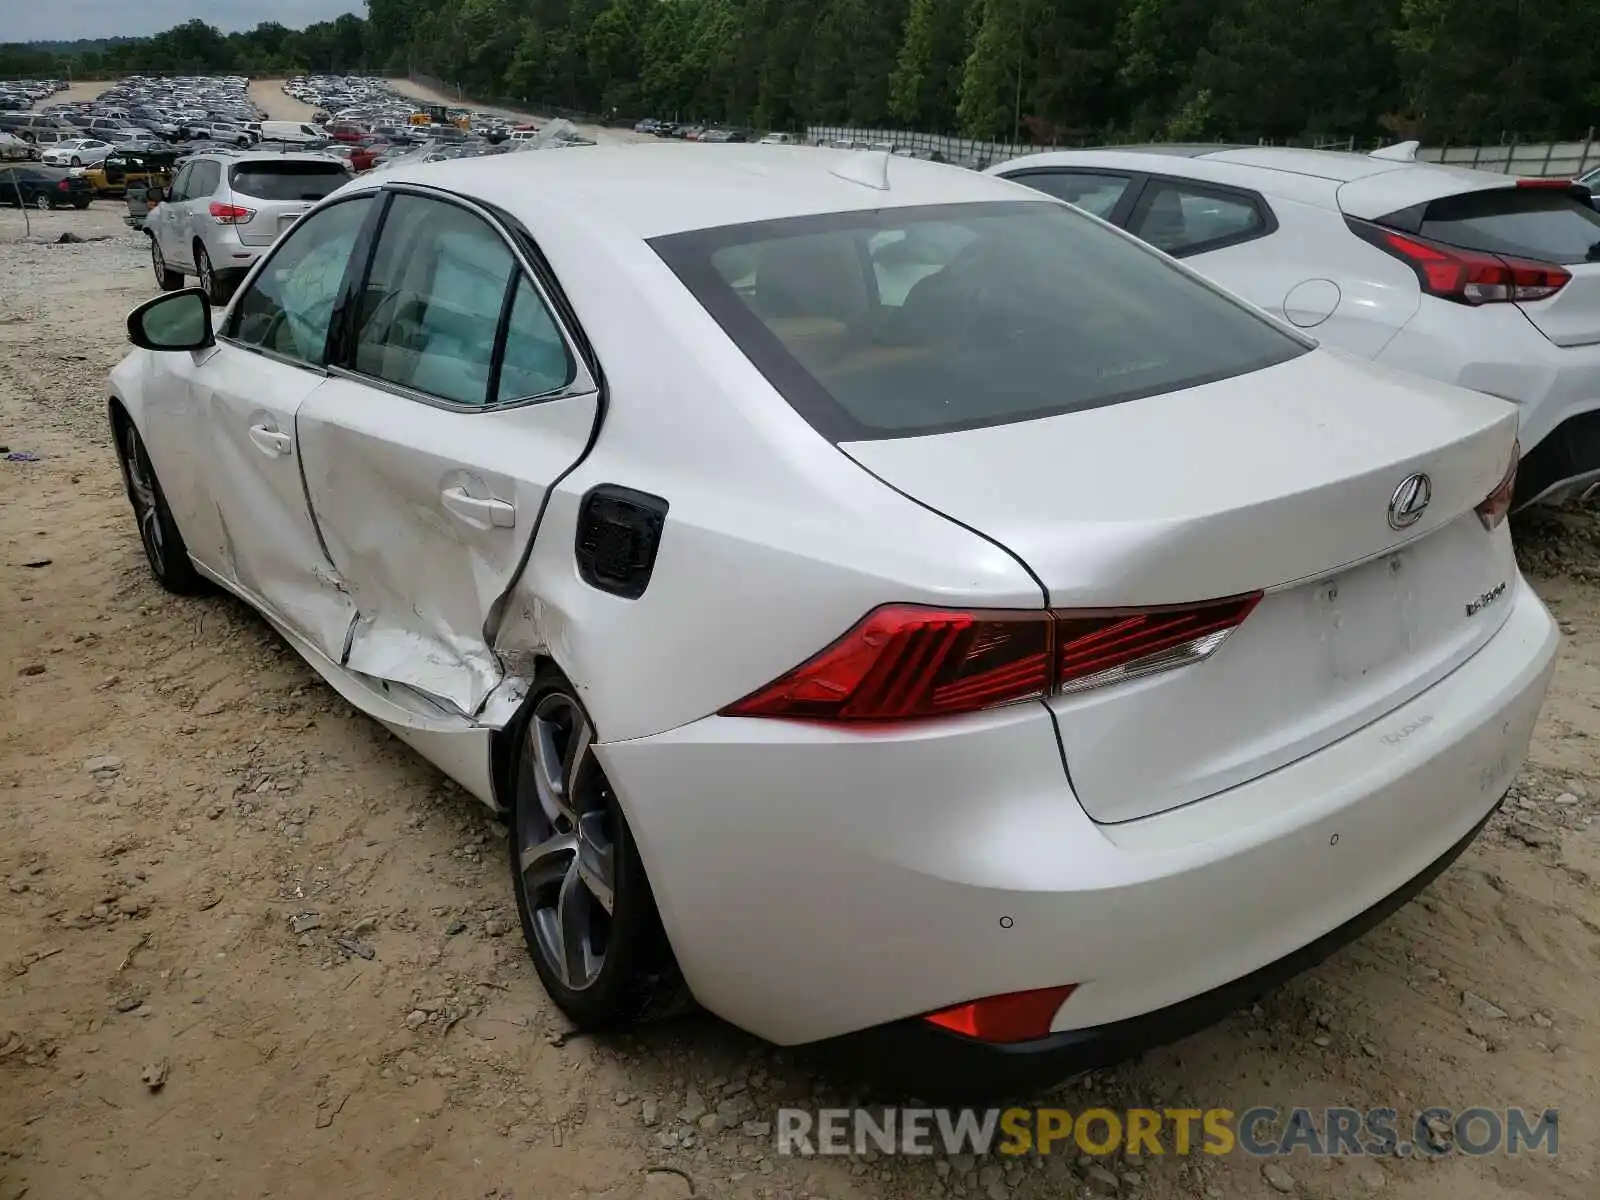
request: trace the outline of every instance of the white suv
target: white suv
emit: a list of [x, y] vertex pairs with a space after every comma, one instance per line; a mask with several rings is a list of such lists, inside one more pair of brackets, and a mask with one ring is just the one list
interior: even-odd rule
[[1600, 486], [1600, 219], [1583, 188], [1564, 180], [1531, 180], [1415, 161], [1411, 143], [1369, 155], [1267, 147], [1161, 146], [1038, 154], [1001, 164], [988, 171], [1075, 204], [1181, 259], [1212, 280], [1314, 336], [1368, 359], [1496, 395], [1519, 404], [1523, 458], [1515, 503], [1556, 502]]

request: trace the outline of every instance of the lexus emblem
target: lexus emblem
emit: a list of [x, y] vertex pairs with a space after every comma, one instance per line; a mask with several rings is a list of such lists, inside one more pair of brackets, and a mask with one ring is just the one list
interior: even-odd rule
[[1388, 522], [1394, 530], [1403, 530], [1420, 521], [1431, 501], [1431, 481], [1428, 475], [1419, 473], [1408, 477], [1395, 489], [1388, 508]]

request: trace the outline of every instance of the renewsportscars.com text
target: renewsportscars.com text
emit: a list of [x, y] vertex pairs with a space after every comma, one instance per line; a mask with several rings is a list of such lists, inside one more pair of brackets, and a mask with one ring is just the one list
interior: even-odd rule
[[1557, 1109], [1428, 1107], [1403, 1116], [1396, 1108], [1289, 1108], [1260, 1106], [1244, 1110], [1183, 1108], [1072, 1111], [1061, 1108], [956, 1109], [952, 1108], [780, 1109], [774, 1134], [780, 1155], [859, 1155], [868, 1152], [905, 1155], [1001, 1154], [1184, 1155], [1196, 1152], [1219, 1156], [1240, 1152], [1261, 1158], [1303, 1152], [1312, 1156], [1422, 1156], [1557, 1153], [1559, 1128]]

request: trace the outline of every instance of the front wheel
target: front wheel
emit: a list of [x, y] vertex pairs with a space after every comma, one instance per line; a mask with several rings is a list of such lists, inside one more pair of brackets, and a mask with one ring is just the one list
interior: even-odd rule
[[117, 421], [119, 458], [128, 496], [136, 518], [140, 538], [153, 574], [164, 589], [178, 595], [195, 595], [206, 591], [205, 581], [195, 570], [141, 439], [131, 420]]
[[81, 158], [78, 156], [73, 156], [70, 165], [74, 168], [82, 168], [82, 163]]
[[545, 989], [559, 1009], [582, 1030], [613, 1027], [674, 1010], [684, 998], [683, 985], [655, 905], [651, 888], [622, 810], [593, 749], [594, 730], [568, 682], [551, 672], [537, 686], [517, 743], [508, 849], [513, 888], [526, 944]]

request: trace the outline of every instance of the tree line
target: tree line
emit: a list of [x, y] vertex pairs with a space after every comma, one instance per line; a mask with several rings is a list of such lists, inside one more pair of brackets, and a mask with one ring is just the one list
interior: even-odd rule
[[324, 70], [427, 74], [459, 85], [468, 95], [591, 112], [715, 121], [765, 128], [799, 128], [808, 123], [886, 126], [1063, 143], [1163, 138], [1176, 140], [1419, 137], [1434, 141], [1494, 140], [1511, 131], [1529, 139], [1580, 137], [1600, 109], [1600, 77], [1592, 58], [1600, 39], [1600, 4], [1593, 0], [1098, 0], [366, 0], [367, 18], [347, 16], [294, 31], [273, 22], [227, 36], [197, 20], [155, 36], [77, 48], [0, 47], [0, 77], [64, 72], [225, 71], [253, 74]]

